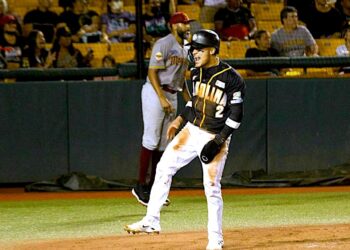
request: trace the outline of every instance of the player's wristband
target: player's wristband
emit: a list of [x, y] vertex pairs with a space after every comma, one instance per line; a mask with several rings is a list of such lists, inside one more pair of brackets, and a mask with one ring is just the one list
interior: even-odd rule
[[215, 142], [219, 145], [223, 144], [229, 136], [233, 133], [235, 129], [226, 125], [224, 127], [219, 134], [216, 135], [214, 141], [215, 139]]
[[190, 120], [189, 118], [192, 111], [192, 101], [188, 101], [183, 111], [180, 115], [183, 119], [186, 122]]
[[220, 134], [217, 134], [214, 139], [214, 142], [218, 145], [220, 146], [221, 145], [225, 142], [226, 138], [225, 140]]

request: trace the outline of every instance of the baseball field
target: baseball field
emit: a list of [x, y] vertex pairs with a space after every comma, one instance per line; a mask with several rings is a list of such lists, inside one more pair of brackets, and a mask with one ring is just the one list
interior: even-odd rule
[[[160, 235], [129, 235], [123, 231], [123, 226], [141, 219], [146, 212], [146, 208], [138, 204], [129, 191], [34, 193], [26, 193], [20, 188], [0, 188], [0, 249], [189, 249], [205, 249], [207, 242], [206, 226], [207, 216], [205, 195], [202, 190], [172, 190], [170, 194], [171, 206], [163, 208], [161, 221], [162, 231]], [[335, 187], [279, 188], [253, 188], [247, 189], [235, 188], [223, 190], [224, 206], [224, 225], [225, 249], [350, 249], [350, 186]]]

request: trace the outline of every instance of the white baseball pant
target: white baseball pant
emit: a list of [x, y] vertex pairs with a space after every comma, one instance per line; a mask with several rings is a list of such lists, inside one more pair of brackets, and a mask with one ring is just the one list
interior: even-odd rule
[[164, 91], [165, 95], [175, 110], [175, 112], [169, 115], [166, 115], [160, 103], [159, 98], [154, 89], [151, 83], [146, 82], [143, 86], [141, 94], [143, 120], [144, 128], [142, 140], [142, 146], [150, 150], [158, 149], [159, 151], [163, 151], [169, 142], [166, 138], [167, 129], [170, 123], [174, 120], [177, 110], [177, 93], [173, 94]]
[[[176, 172], [189, 163], [196, 157], [199, 156], [204, 145], [215, 137], [215, 134], [210, 133], [188, 122], [183, 129], [177, 134], [167, 147], [160, 161], [157, 166], [155, 181], [152, 187], [146, 215], [144, 219], [159, 223], [160, 219], [160, 211], [164, 203], [168, 196], [170, 190], [172, 179]], [[224, 167], [227, 157], [230, 137], [224, 144], [218, 154], [213, 161], [207, 164], [202, 163], [203, 175], [203, 181], [208, 209], [208, 237], [209, 241], [223, 240], [222, 227], [222, 223], [223, 203], [220, 183]]]

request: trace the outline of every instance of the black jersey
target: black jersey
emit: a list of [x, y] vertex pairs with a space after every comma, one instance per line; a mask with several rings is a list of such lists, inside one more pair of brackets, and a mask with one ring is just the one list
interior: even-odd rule
[[219, 133], [224, 129], [225, 125], [233, 129], [237, 129], [241, 122], [243, 114], [243, 102], [245, 91], [245, 82], [238, 72], [226, 63], [220, 62], [219, 65], [211, 67], [206, 69], [202, 68], [195, 68], [191, 69], [191, 79], [193, 86], [193, 98], [186, 104], [186, 108], [181, 116], [186, 120], [201, 128], [214, 133]]

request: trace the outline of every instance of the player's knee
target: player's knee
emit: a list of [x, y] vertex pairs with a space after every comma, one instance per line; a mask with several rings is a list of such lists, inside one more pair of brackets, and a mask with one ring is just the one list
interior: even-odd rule
[[143, 140], [142, 142], [142, 146], [148, 149], [148, 150], [152, 150], [152, 151], [158, 148], [158, 143], [155, 142], [150, 140]]
[[163, 184], [169, 184], [171, 182], [173, 174], [172, 176], [172, 174], [169, 170], [168, 172], [167, 170], [160, 167], [160, 164], [158, 164], [156, 173], [155, 182], [159, 182]]

